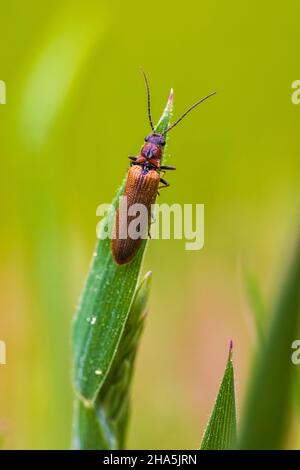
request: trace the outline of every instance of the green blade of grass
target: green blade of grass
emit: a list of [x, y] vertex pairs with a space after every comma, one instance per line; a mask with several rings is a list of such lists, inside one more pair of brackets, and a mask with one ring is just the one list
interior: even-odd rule
[[[98, 393], [106, 378], [118, 348], [136, 288], [142, 263], [143, 255], [146, 245], [146, 240], [142, 245], [134, 259], [126, 265], [119, 266], [112, 259], [110, 238], [105, 238], [98, 241], [91, 266], [75, 318], [73, 332], [74, 379], [76, 395], [89, 406], [95, 403]], [[173, 96], [172, 91], [161, 119], [156, 127], [156, 132], [163, 132], [169, 125], [173, 104]], [[111, 227], [114, 216], [114, 210], [118, 205], [119, 198], [123, 191], [125, 182], [124, 181], [113, 203], [113, 207], [102, 222], [100, 231], [105, 231], [107, 224]]]
[[94, 405], [87, 407], [80, 399], [76, 398], [74, 406], [73, 428], [72, 435], [72, 449], [77, 450], [109, 450], [116, 449], [116, 439], [109, 425], [108, 425], [106, 416], [97, 413], [97, 410]]
[[246, 399], [241, 427], [241, 432], [239, 442], [239, 449], [278, 449], [283, 446], [287, 428], [291, 397], [293, 372], [296, 368], [291, 361], [291, 345], [295, 337], [299, 321], [300, 309], [300, 242], [298, 244], [288, 268], [277, 303], [275, 307], [269, 332], [259, 350], [255, 361]]
[[232, 358], [232, 343], [231, 341], [229, 355], [223, 378], [219, 390], [214, 407], [202, 440], [200, 450], [224, 450], [231, 449], [235, 446], [237, 433], [236, 428], [236, 413], [235, 396], [234, 373]]
[[100, 240], [97, 245], [95, 256], [80, 305], [78, 314], [74, 326], [74, 359], [75, 391], [85, 402], [92, 404], [96, 399], [98, 393], [106, 377], [117, 349], [118, 345], [132, 300], [141, 267], [145, 243], [141, 247], [135, 259], [127, 265], [120, 267], [115, 264], [111, 257], [110, 240]]
[[104, 411], [109, 421], [113, 423], [112, 427], [117, 440], [118, 448], [120, 449], [124, 448], [126, 434], [126, 430], [129, 413], [130, 397], [130, 388], [132, 381], [132, 377], [137, 350], [140, 338], [143, 330], [145, 318], [146, 308], [149, 296], [152, 274], [148, 272], [141, 283], [135, 295], [118, 351], [108, 376], [98, 396], [96, 403], [96, 409]]
[[86, 450], [95, 449], [97, 450], [120, 449], [124, 448], [125, 437], [129, 413], [130, 393], [130, 389], [131, 381], [138, 344], [143, 329], [146, 307], [149, 295], [151, 280], [151, 273], [147, 273], [139, 287], [135, 295], [121, 340], [119, 346], [118, 351], [106, 380], [99, 394], [95, 403], [87, 408], [82, 401], [77, 399], [74, 411], [73, 438], [73, 448]]
[[[101, 387], [104, 382], [117, 349], [133, 297], [141, 267], [146, 242], [145, 241], [133, 261], [124, 266], [119, 266], [112, 260], [110, 238], [98, 241], [94, 257], [75, 319], [73, 339], [75, 386], [76, 392], [81, 398], [90, 404], [94, 402]], [[163, 114], [156, 128], [156, 132], [162, 132], [168, 128], [172, 111], [173, 101], [172, 91]], [[102, 224], [103, 229], [111, 224], [115, 211], [111, 210]], [[124, 188], [124, 181], [113, 203], [114, 210], [118, 205], [119, 198]]]

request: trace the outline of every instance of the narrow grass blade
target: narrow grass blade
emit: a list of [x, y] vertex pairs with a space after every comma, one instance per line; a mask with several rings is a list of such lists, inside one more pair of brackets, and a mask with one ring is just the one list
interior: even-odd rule
[[223, 378], [219, 390], [213, 410], [203, 437], [200, 449], [203, 450], [224, 450], [231, 449], [235, 446], [237, 433], [235, 396], [234, 373], [232, 358], [232, 341], [230, 345], [229, 355]]
[[151, 278], [151, 273], [147, 273], [137, 291], [134, 298], [118, 350], [107, 378], [102, 387], [95, 403], [88, 408], [78, 399], [75, 405], [73, 431], [73, 448], [78, 449], [120, 449], [124, 448], [125, 437], [129, 413], [130, 395], [130, 388], [135, 359], [139, 341], [144, 324], [145, 312], [150, 290]]
[[149, 271], [145, 276], [136, 293], [117, 354], [113, 363], [109, 374], [98, 396], [96, 403], [96, 408], [104, 411], [109, 422], [113, 423], [112, 427], [117, 440], [118, 448], [120, 449], [124, 448], [130, 401], [130, 388], [132, 381], [132, 377], [137, 350], [140, 338], [143, 330], [147, 303], [149, 296], [151, 284], [151, 274]]
[[241, 425], [241, 433], [239, 441], [239, 449], [279, 449], [284, 445], [292, 392], [293, 373], [296, 369], [291, 360], [291, 347], [299, 323], [300, 309], [300, 243], [298, 243], [286, 275], [274, 312], [269, 333], [257, 354], [254, 364], [252, 377], [250, 382]]
[[[98, 241], [94, 256], [74, 322], [73, 339], [74, 367], [74, 378], [76, 394], [89, 406], [95, 402], [99, 391], [105, 380], [118, 349], [118, 345], [125, 325], [140, 273], [146, 241], [141, 247], [134, 259], [127, 265], [119, 266], [112, 260], [110, 239], [106, 238]], [[173, 101], [173, 94], [171, 94], [163, 114], [156, 128], [156, 132], [162, 132], [167, 129], [172, 111]], [[107, 225], [112, 225], [112, 221], [115, 211], [111, 210], [102, 222], [101, 229], [105, 232]], [[115, 210], [118, 205], [119, 197], [122, 193], [124, 186], [124, 182], [113, 203]]]
[[74, 406], [73, 428], [72, 437], [72, 449], [77, 450], [109, 450], [116, 449], [116, 439], [109, 425], [108, 425], [106, 416], [99, 413], [93, 404], [88, 408], [80, 399], [76, 398]]

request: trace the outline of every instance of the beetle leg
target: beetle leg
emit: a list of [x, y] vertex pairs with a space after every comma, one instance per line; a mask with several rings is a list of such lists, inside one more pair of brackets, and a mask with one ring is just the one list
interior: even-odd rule
[[176, 167], [174, 166], [167, 166], [163, 165], [165, 166], [160, 166], [160, 169], [165, 170], [176, 170]]
[[169, 183], [165, 180], [162, 178], [160, 178], [160, 182], [163, 184], [157, 189], [167, 188], [166, 187], [170, 186], [170, 183]]
[[128, 156], [128, 158], [132, 161], [136, 161], [137, 159], [137, 157], [132, 156]]

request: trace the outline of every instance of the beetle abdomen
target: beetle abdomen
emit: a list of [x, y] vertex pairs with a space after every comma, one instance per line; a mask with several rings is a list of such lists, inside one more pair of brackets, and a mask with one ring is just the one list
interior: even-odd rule
[[[117, 210], [112, 242], [112, 254], [114, 259], [117, 264], [126, 264], [134, 257], [140, 246], [143, 239], [147, 238], [151, 216], [151, 206], [154, 202], [156, 197], [160, 179], [159, 173], [155, 170], [144, 170], [140, 165], [134, 165], [129, 170], [124, 191], [120, 200], [119, 208]], [[136, 204], [142, 206], [133, 206]]]

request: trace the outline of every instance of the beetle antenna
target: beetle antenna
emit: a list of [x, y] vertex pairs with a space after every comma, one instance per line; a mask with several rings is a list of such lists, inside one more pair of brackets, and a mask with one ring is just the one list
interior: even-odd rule
[[151, 102], [150, 93], [150, 89], [147, 77], [145, 72], [142, 67], [141, 70], [141, 71], [143, 75], [145, 82], [147, 93], [147, 102], [148, 116], [150, 125], [153, 132], [155, 131], [151, 115]]
[[180, 118], [165, 131], [161, 134], [164, 135], [166, 134], [172, 129], [189, 113], [197, 106], [204, 101], [210, 97], [216, 94], [216, 92], [212, 92], [191, 106], [187, 111], [182, 114]]

